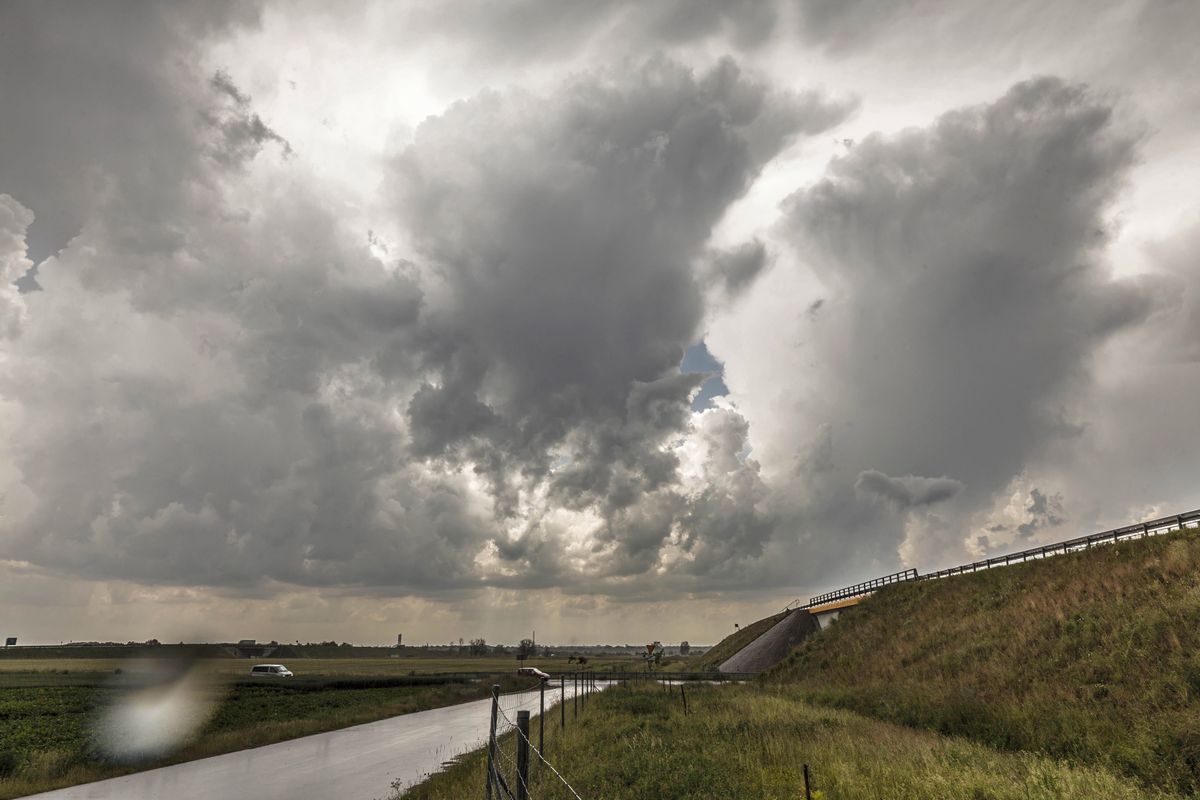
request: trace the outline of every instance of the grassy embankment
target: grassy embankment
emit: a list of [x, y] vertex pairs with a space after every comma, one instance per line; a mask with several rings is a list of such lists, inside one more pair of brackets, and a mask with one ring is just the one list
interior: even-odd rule
[[[1143, 800], [1173, 796], [1131, 786], [1128, 781], [1103, 768], [1072, 766], [1045, 756], [999, 751], [973, 742], [877, 721], [843, 710], [811, 706], [785, 686], [745, 685], [688, 687], [689, 716], [684, 716], [678, 689], [668, 693], [657, 687], [614, 688], [590, 698], [577, 721], [568, 714], [566, 729], [559, 733], [557, 719], [547, 726], [547, 757], [583, 797], [619, 800], [792, 799], [803, 796], [802, 764], [810, 764], [816, 798], [847, 800], [865, 799], [944, 800], [963, 797], [973, 800]], [[456, 800], [479, 795], [484, 785], [485, 752], [476, 751], [403, 795], [406, 800]], [[530, 793], [541, 800], [570, 800], [571, 796], [548, 771], [533, 772]], [[514, 745], [511, 733], [500, 742], [511, 758]]]
[[[252, 682], [247, 675], [249, 661], [230, 659], [203, 661], [199, 666], [209, 678], [218, 703], [211, 719], [184, 747], [167, 758], [135, 765], [108, 763], [95, 754], [92, 727], [101, 709], [116, 698], [120, 690], [112, 684], [114, 669], [137, 670], [127, 660], [87, 659], [0, 661], [0, 798], [12, 797], [266, 744], [406, 713], [487, 697], [492, 682], [500, 682], [507, 690], [526, 686], [530, 679], [515, 677], [513, 659], [483, 657], [450, 659], [388, 659], [292, 660], [288, 662], [298, 678]], [[500, 679], [447, 682], [429, 677], [426, 673], [493, 670]]]
[[891, 586], [842, 616], [831, 629], [805, 642], [766, 679], [789, 687], [811, 702], [848, 709], [885, 720], [967, 737], [996, 748], [1033, 751], [1126, 774], [1147, 786], [1188, 793], [1200, 791], [1200, 536], [1193, 530], [943, 580]]

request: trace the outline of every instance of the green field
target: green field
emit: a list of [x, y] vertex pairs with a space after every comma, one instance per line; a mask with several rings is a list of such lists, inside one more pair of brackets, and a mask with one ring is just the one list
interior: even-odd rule
[[[1075, 766], [1044, 756], [999, 751], [977, 743], [877, 721], [847, 711], [812, 706], [787, 689], [770, 685], [698, 686], [687, 689], [690, 714], [685, 717], [677, 688], [671, 693], [642, 684], [610, 689], [589, 699], [577, 721], [569, 717], [564, 732], [555, 723], [547, 728], [547, 757], [582, 797], [618, 800], [793, 800], [804, 797], [802, 765], [809, 764], [817, 800], [1085, 800], [1170, 798], [1175, 795], [1135, 787], [1119, 775], [1099, 767]], [[477, 751], [403, 795], [406, 800], [459, 800], [482, 795], [486, 763], [483, 751]], [[529, 793], [539, 800], [571, 800], [572, 796], [547, 770], [533, 770]], [[509, 764], [515, 746], [511, 734], [501, 740]]]
[[[237, 676], [248, 674], [253, 663], [284, 663], [298, 676], [367, 676], [470, 672], [513, 672], [519, 665], [513, 656], [465, 657], [345, 658], [278, 659], [273, 657], [255, 660], [227, 658], [202, 659], [199, 663], [214, 674]], [[135, 662], [139, 659], [101, 658], [37, 659], [0, 657], [0, 687], [13, 674], [82, 674], [95, 675], [110, 674]], [[597, 670], [632, 668], [640, 664], [642, 660], [626, 657], [596, 657], [583, 666], [567, 663], [567, 657], [529, 659], [526, 663], [554, 674], [584, 669]]]
[[[120, 695], [119, 680], [129, 678], [145, 667], [137, 661], [116, 659], [0, 660], [0, 798], [9, 798], [148, 768], [247, 748], [420, 710], [488, 697], [492, 683], [500, 682], [507, 691], [527, 686], [531, 680], [515, 676], [516, 662], [511, 656], [470, 658], [294, 659], [284, 662], [297, 674], [295, 679], [251, 679], [248, 674], [251, 660], [207, 659], [196, 663], [216, 701], [213, 717], [184, 747], [167, 758], [136, 765], [108, 763], [97, 755], [93, 741], [93, 725], [101, 709]], [[495, 676], [447, 681], [436, 673], [479, 672]], [[614, 659], [589, 660], [588, 668], [610, 665]], [[546, 668], [548, 660], [530, 661]]]

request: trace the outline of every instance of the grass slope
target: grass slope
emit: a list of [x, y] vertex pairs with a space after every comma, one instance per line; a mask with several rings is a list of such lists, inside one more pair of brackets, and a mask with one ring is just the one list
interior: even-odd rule
[[786, 612], [781, 612], [742, 628], [722, 640], [703, 654], [696, 663], [696, 670], [716, 669], [725, 661], [752, 642], [786, 616]]
[[[547, 726], [547, 757], [582, 797], [627, 800], [750, 800], [790, 800], [804, 796], [802, 770], [809, 763], [817, 800], [952, 800], [1085, 800], [1166, 798], [1172, 796], [1131, 786], [1125, 780], [1101, 768], [1072, 767], [1041, 755], [1001, 752], [979, 744], [876, 721], [842, 710], [814, 707], [798, 699], [793, 689], [757, 685], [688, 687], [689, 716], [684, 715], [678, 692], [640, 686], [613, 688], [589, 699], [577, 720], [568, 713], [566, 730], [559, 732], [557, 719]], [[486, 758], [480, 749], [402, 795], [407, 800], [459, 800], [482, 795]], [[571, 800], [572, 796], [546, 769], [531, 774], [530, 795], [541, 800]], [[508, 779], [512, 783], [513, 740], [511, 734], [501, 740]]]
[[1200, 784], [1200, 535], [1187, 531], [943, 580], [898, 585], [877, 593], [844, 615], [828, 630], [797, 648], [767, 679], [793, 688], [808, 700], [852, 710], [886, 720], [969, 737], [992, 747], [1035, 751], [1076, 763], [1089, 763], [1136, 777], [1144, 785], [1193, 794]]

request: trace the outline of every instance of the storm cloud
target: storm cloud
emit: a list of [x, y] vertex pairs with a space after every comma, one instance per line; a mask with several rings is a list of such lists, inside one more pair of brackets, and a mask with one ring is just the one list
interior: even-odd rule
[[[473, 585], [540, 584], [641, 573], [654, 567], [672, 536], [689, 555], [707, 552], [724, 533], [699, 522], [681, 536], [678, 521], [697, 513], [683, 489], [673, 440], [691, 430], [690, 401], [704, 376], [679, 374], [678, 365], [704, 314], [702, 282], [692, 271], [714, 224], [775, 154], [796, 136], [835, 124], [848, 109], [816, 94], [774, 91], [725, 60], [700, 74], [661, 57], [640, 67], [572, 77], [548, 99], [523, 92], [484, 92], [427, 121], [391, 164], [389, 180], [396, 213], [412, 237], [419, 262], [382, 262], [338, 220], [308, 180], [291, 174], [290, 148], [225, 72], [183, 77], [198, 124], [177, 144], [205, 180], [162, 181], [173, 203], [163, 208], [120, 190], [131, 177], [114, 168], [118, 191], [96, 203], [78, 235], [39, 271], [43, 291], [26, 296], [31, 324], [14, 345], [0, 385], [16, 406], [7, 419], [7, 453], [21, 477], [8, 493], [14, 524], [3, 545], [6, 556], [94, 577], [249, 588], [259, 583], [385, 586], [396, 592], [450, 591]], [[571, 529], [583, 549], [568, 570], [555, 508], [578, 515]], [[290, 184], [288, 193], [243, 206], [261, 190], [250, 167]], [[26, 211], [12, 202], [11, 246], [17, 267]], [[725, 489], [698, 492], [706, 506], [733, 502]]]
[[771, 611], [783, 595], [909, 567], [930, 568], [1194, 504], [1194, 395], [1200, 388], [1200, 212], [1179, 187], [1195, 184], [1197, 92], [1177, 79], [1194, 71], [1199, 14], [1185, 4], [1121, 3], [1090, 14], [1085, 6], [846, 2], [355, 4], [335, 26], [318, 5], [17, 2], [0, 9], [0, 573], [13, 577], [6, 604], [78, 583], [70, 598], [145, 596], [207, 609], [247, 595], [369, 628], [376, 599], [423, 618], [472, 619], [533, 601], [582, 620], [604, 605], [743, 602]]
[[[480, 95], [421, 125], [412, 144], [393, 163], [393, 183], [399, 211], [420, 252], [443, 281], [429, 296], [428, 333], [436, 339], [426, 363], [431, 375], [407, 409], [416, 451], [450, 465], [469, 464], [488, 479], [499, 520], [521, 517], [520, 498], [545, 484], [549, 499], [565, 508], [599, 515], [593, 560], [613, 559], [608, 572], [643, 571], [656, 564], [681, 515], [691, 513], [677, 486], [677, 457], [667, 445], [690, 428], [690, 399], [704, 378], [677, 372], [685, 347], [695, 340], [704, 310], [703, 279], [693, 270], [713, 226], [772, 156], [800, 132], [813, 133], [835, 123], [850, 109], [813, 93], [779, 93], [748, 77], [727, 59], [701, 75], [661, 58], [640, 67], [571, 80], [550, 100], [520, 93]], [[760, 266], [725, 279], [734, 286], [748, 284]], [[503, 557], [526, 552], [506, 540], [498, 550]]]
[[[779, 548], [796, 541], [795, 559], [816, 572], [855, 554], [860, 563], [882, 560], [895, 547], [909, 563], [927, 563], [956, 548], [1030, 464], [1079, 437], [1078, 398], [1094, 391], [1093, 362], [1107, 342], [1149, 320], [1162, 297], [1138, 280], [1114, 280], [1101, 255], [1109, 238], [1108, 211], [1134, 161], [1138, 133], [1118, 124], [1107, 101], [1084, 88], [1050, 78], [1016, 85], [993, 103], [948, 113], [926, 128], [866, 138], [831, 163], [824, 179], [788, 198], [781, 230], [816, 283], [819, 313], [809, 313], [817, 299], [798, 302], [793, 321], [806, 340], [789, 356], [810, 366], [783, 379], [801, 414], [765, 421], [747, 404], [751, 423], [768, 425], [760, 457], [772, 464], [792, 462], [795, 472], [771, 479], [772, 488], [798, 498], [779, 505]], [[733, 398], [746, 395], [735, 371], [726, 371]], [[826, 530], [820, 542], [784, 531]]]

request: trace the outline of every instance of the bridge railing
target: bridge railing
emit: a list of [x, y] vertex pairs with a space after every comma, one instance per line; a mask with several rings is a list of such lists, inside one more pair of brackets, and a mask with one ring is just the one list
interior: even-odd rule
[[[884, 576], [810, 598], [807, 602], [798, 606], [802, 608], [809, 608], [853, 597], [872, 592], [886, 585], [912, 580], [917, 577], [917, 572], [914, 568]], [[798, 601], [785, 608], [797, 607]]]
[[921, 575], [913, 568], [813, 597], [803, 604], [797, 600], [784, 607], [784, 612], [793, 608], [810, 608], [871, 593], [886, 585], [916, 580], [931, 580], [1057, 555], [1121, 541], [1148, 537], [1188, 528], [1200, 528], [1200, 509], [1159, 518], [1058, 542]]
[[1119, 541], [1143, 538], [1188, 528], [1200, 526], [1200, 509], [1180, 514], [1156, 519], [1046, 545], [922, 575], [917, 579], [922, 580], [936, 579], [1025, 561], [1086, 549], [1096, 545], [1111, 544]]

